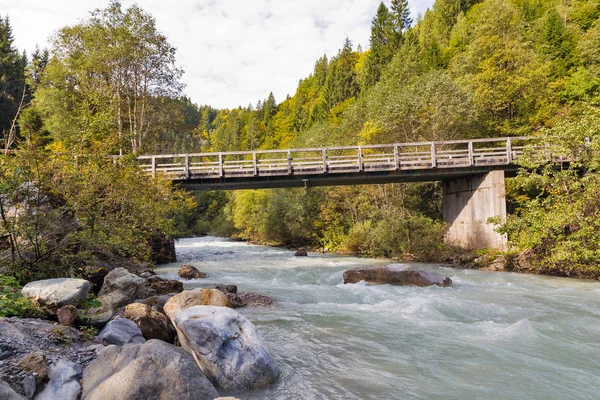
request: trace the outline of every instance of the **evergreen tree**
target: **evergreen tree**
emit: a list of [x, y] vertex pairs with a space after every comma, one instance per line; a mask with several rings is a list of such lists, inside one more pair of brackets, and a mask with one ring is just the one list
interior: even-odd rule
[[413, 21], [410, 15], [410, 10], [408, 4], [408, 0], [392, 0], [391, 5], [391, 11], [392, 23], [393, 23], [395, 32], [400, 35], [405, 31], [411, 26]]
[[271, 91], [268, 97], [264, 102], [263, 105], [263, 122], [266, 124], [270, 123], [269, 122], [276, 113], [277, 111], [277, 104], [275, 100], [274, 96], [272, 92]]
[[0, 17], [0, 137], [3, 147], [9, 147], [15, 139], [16, 133], [16, 128], [14, 125], [20, 109], [27, 103], [27, 90], [25, 80], [25, 68], [27, 60], [25, 55], [21, 56], [14, 46], [14, 40], [9, 18], [5, 17], [4, 19]]
[[394, 23], [389, 10], [385, 4], [381, 1], [371, 25], [370, 46], [370, 52], [366, 64], [366, 74], [365, 85], [368, 87], [379, 81], [383, 67], [392, 59], [395, 47], [399, 40], [396, 32], [394, 28]]

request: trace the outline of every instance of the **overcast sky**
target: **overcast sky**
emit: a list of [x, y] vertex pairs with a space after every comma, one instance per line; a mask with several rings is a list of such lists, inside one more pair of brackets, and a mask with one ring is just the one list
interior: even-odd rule
[[[167, 36], [169, 43], [177, 48], [178, 65], [184, 69], [185, 93], [197, 104], [209, 104], [218, 108], [231, 108], [255, 103], [273, 91], [277, 101], [281, 102], [287, 94], [293, 94], [299, 80], [311, 72], [317, 58], [324, 54], [334, 56], [347, 36], [356, 47], [359, 43], [366, 50], [369, 40], [370, 24], [380, 0], [142, 0], [135, 1], [122, 0], [123, 8], [136, 3], [156, 18], [158, 30]], [[31, 53], [37, 44], [41, 47], [49, 46], [48, 38], [61, 27], [74, 24], [88, 17], [91, 10], [108, 6], [109, 0], [0, 0], [0, 16], [10, 16], [16, 47]], [[432, 4], [434, 0], [408, 0], [414, 19]]]

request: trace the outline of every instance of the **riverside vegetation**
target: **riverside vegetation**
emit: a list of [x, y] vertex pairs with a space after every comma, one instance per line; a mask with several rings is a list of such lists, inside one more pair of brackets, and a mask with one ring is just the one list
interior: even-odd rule
[[224, 111], [197, 105], [182, 95], [182, 70], [175, 64], [175, 49], [158, 30], [152, 16], [136, 5], [124, 10], [116, 0], [77, 25], [63, 28], [53, 36], [50, 50], [36, 50], [29, 58], [15, 49], [8, 16], [0, 22], [0, 127], [5, 155], [0, 158], [0, 260], [2, 271], [23, 283], [38, 278], [79, 275], [88, 264], [113, 267], [131, 263], [141, 266], [152, 264], [151, 239], [157, 235], [214, 233], [262, 243], [419, 260], [448, 260], [458, 251], [443, 244], [445, 226], [441, 217], [441, 189], [438, 183], [377, 185], [369, 186], [186, 194], [159, 178], [150, 180], [137, 168], [135, 156], [139, 153], [246, 150], [312, 146], [344, 145], [516, 135], [525, 135], [556, 148], [577, 160], [561, 171], [534, 159], [523, 161], [529, 169], [508, 182], [509, 218], [498, 222], [498, 229], [507, 234], [513, 250], [504, 257], [506, 269], [596, 278], [600, 261], [599, 218], [600, 208], [599, 183], [600, 4], [594, 1], [512, 0], [461, 1], [439, 0], [415, 22], [410, 19], [406, 1], [396, 0], [375, 10], [369, 49], [354, 48], [349, 39], [335, 56], [319, 58], [312, 74], [301, 80], [294, 95], [277, 104], [272, 94], [257, 104]]

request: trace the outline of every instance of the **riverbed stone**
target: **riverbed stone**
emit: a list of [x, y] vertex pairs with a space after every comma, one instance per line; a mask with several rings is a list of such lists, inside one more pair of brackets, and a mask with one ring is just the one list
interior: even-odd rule
[[67, 326], [72, 326], [78, 317], [79, 312], [77, 308], [72, 305], [66, 305], [57, 310], [57, 318], [60, 324]]
[[356, 283], [362, 281], [378, 284], [407, 285], [418, 286], [427, 286], [436, 285], [442, 287], [448, 286], [452, 283], [451, 279], [436, 272], [413, 269], [409, 264], [389, 264], [387, 265], [379, 265], [364, 267], [360, 267], [345, 271], [343, 274], [344, 283]]
[[81, 391], [80, 381], [82, 376], [82, 369], [80, 365], [71, 361], [64, 359], [60, 359], [54, 365], [50, 366], [48, 374], [49, 380], [42, 385], [35, 396], [34, 400], [77, 400]]
[[164, 306], [164, 311], [172, 320], [177, 312], [183, 309], [194, 306], [205, 305], [225, 307], [231, 307], [230, 301], [224, 293], [216, 289], [196, 289], [192, 290], [187, 290], [174, 296], [167, 301]]
[[146, 288], [146, 296], [149, 297], [174, 293], [179, 293], [184, 290], [182, 282], [177, 280], [172, 280], [163, 278], [157, 275], [147, 277], [145, 286]]
[[12, 389], [9, 384], [0, 379], [0, 399], [5, 400], [28, 400], [27, 398], [19, 394]]
[[150, 399], [171, 400], [211, 400], [219, 396], [217, 392], [194, 361], [192, 355], [182, 349], [161, 341], [153, 339], [144, 344], [137, 344], [120, 347], [116, 346], [108, 346], [84, 371], [82, 384], [83, 388], [82, 400], [104, 400], [108, 399], [131, 400], [146, 400]]
[[103, 311], [114, 310], [133, 302], [136, 298], [145, 294], [145, 279], [131, 273], [124, 268], [117, 268], [109, 273], [104, 279], [104, 283], [99, 293], [99, 299], [103, 305]]
[[174, 335], [168, 319], [166, 315], [152, 309], [152, 307], [148, 305], [139, 303], [133, 303], [126, 306], [124, 312], [124, 317], [136, 323], [140, 329], [143, 335], [146, 340], [155, 339], [171, 342]]
[[199, 279], [206, 278], [206, 274], [198, 270], [198, 269], [191, 265], [181, 265], [178, 271], [178, 276], [181, 276], [180, 277], [188, 280], [193, 279]]
[[175, 295], [174, 292], [173, 294], [169, 294], [157, 296], [153, 296], [145, 299], [136, 299], [136, 303], [146, 304], [152, 307], [156, 311], [161, 313], [165, 313], [164, 306], [169, 299]]
[[122, 345], [134, 343], [135, 344], [143, 343], [146, 341], [143, 336], [142, 332], [136, 323], [126, 318], [118, 318], [107, 323], [107, 325], [99, 332], [98, 337], [107, 344]]
[[69, 278], [59, 278], [57, 279], [50, 279], [30, 282], [24, 286], [21, 292], [23, 296], [36, 300], [38, 303], [54, 307], [61, 307], [68, 305], [79, 306], [86, 298], [90, 291], [90, 284], [88, 280]]
[[46, 356], [43, 352], [33, 352], [23, 357], [19, 360], [19, 364], [24, 370], [35, 374], [35, 380], [38, 385], [48, 376], [48, 366]]
[[279, 369], [275, 363], [266, 344], [255, 326], [241, 314], [234, 310], [226, 307], [210, 306], [194, 306], [179, 310], [176, 314], [171, 316], [173, 323], [177, 330], [179, 340], [183, 348], [191, 352], [202, 370], [213, 383], [223, 389], [234, 391], [250, 390], [271, 384], [279, 374]]

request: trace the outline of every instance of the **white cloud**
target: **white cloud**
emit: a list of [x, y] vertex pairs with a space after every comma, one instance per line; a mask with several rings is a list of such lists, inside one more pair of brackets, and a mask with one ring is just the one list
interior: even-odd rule
[[[156, 18], [158, 29], [168, 37], [170, 43], [176, 47], [179, 65], [186, 71], [183, 80], [187, 85], [185, 92], [194, 102], [222, 108], [248, 104], [264, 98], [272, 91], [279, 102], [288, 94], [293, 94], [299, 80], [310, 73], [317, 58], [324, 54], [333, 57], [348, 36], [355, 46], [359, 44], [364, 48], [368, 47], [370, 24], [378, 5], [379, 0], [200, 0], [139, 0], [138, 4]], [[90, 10], [107, 6], [108, 0], [0, 0], [0, 15], [9, 15], [17, 48], [32, 52], [35, 45], [48, 46], [47, 38], [63, 26], [72, 25], [88, 17]], [[409, 1], [414, 16], [425, 11], [434, 0]], [[122, 0], [123, 7], [131, 5], [134, 1]]]

